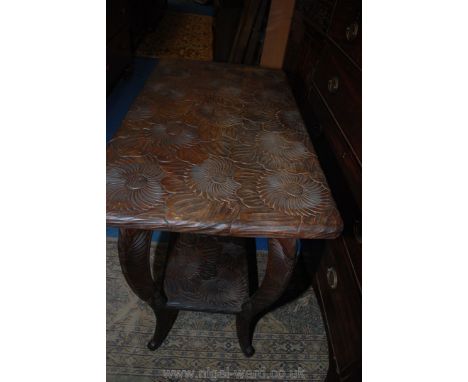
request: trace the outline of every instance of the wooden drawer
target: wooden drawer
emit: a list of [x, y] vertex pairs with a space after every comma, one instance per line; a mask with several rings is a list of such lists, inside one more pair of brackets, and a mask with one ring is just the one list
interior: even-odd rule
[[329, 35], [360, 68], [362, 64], [362, 59], [361, 16], [361, 0], [338, 0], [329, 33]]
[[[352, 268], [353, 274], [355, 278], [357, 287], [361, 290], [362, 268], [362, 254], [361, 221], [361, 206], [355, 198], [346, 180], [339, 170], [335, 169], [331, 163], [329, 158], [323, 158], [322, 151], [322, 147], [318, 146], [317, 152], [331, 189], [338, 208], [342, 217], [344, 226], [341, 237], [346, 248]], [[361, 187], [359, 182], [357, 186]]]
[[312, 80], [314, 74], [319, 64], [320, 58], [323, 50], [325, 46], [325, 37], [313, 29], [311, 28], [307, 28], [304, 35], [304, 42], [303, 46], [307, 47], [304, 52], [300, 52], [300, 56], [299, 60], [301, 60], [302, 64], [298, 69], [304, 82], [309, 84]]
[[362, 280], [362, 252], [361, 223], [361, 217], [355, 218], [346, 223], [342, 236], [351, 261], [355, 278], [360, 290], [361, 290]]
[[340, 209], [344, 223], [344, 227], [342, 235], [343, 241], [349, 256], [355, 280], [360, 290], [361, 290], [362, 276], [362, 256], [361, 215], [357, 208], [353, 208], [353, 204], [349, 204], [345, 213], [343, 209]]
[[326, 34], [329, 28], [335, 6], [336, 0], [297, 0], [296, 8], [300, 14], [302, 14], [306, 21], [312, 25], [318, 30], [324, 34]]
[[328, 328], [329, 337], [337, 367], [338, 374], [344, 375], [357, 364], [361, 361], [361, 335], [362, 329], [361, 294], [355, 283], [354, 277], [347, 256], [343, 240], [339, 238], [328, 242], [316, 276], [319, 297], [324, 311], [324, 319]]
[[[290, 40], [290, 45], [288, 45], [288, 65], [294, 69], [290, 70], [287, 66], [286, 71], [293, 71], [295, 79], [303, 83], [310, 83], [312, 80], [313, 74], [319, 62], [322, 51], [325, 45], [325, 37], [312, 28], [306, 26], [299, 16], [295, 21], [301, 23], [302, 27], [301, 31], [302, 43], [294, 50], [294, 40]], [[292, 38], [299, 38], [295, 34]]]
[[329, 108], [358, 159], [361, 161], [362, 130], [361, 125], [361, 72], [350, 63], [344, 55], [331, 45], [327, 43], [324, 48], [321, 59], [314, 74], [313, 81], [316, 87]]
[[[354, 154], [349, 144], [342, 133], [340, 126], [336, 123], [318, 89], [312, 84], [308, 97], [309, 103], [320, 124], [320, 128], [322, 137], [315, 139], [313, 143], [318, 153], [327, 178], [331, 184], [331, 178], [341, 171], [342, 177], [346, 179], [346, 184], [345, 188], [351, 191], [355, 202], [361, 209], [362, 181], [362, 168], [360, 163]], [[327, 162], [335, 161], [339, 171], [332, 169], [327, 171]], [[333, 192], [343, 188], [341, 185], [332, 187]]]

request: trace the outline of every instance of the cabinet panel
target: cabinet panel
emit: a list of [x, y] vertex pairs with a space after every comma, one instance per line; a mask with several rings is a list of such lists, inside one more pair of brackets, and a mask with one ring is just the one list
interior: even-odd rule
[[314, 82], [322, 97], [338, 122], [358, 159], [361, 160], [362, 133], [361, 128], [361, 72], [348, 62], [341, 52], [329, 44], [326, 44], [322, 57], [313, 78]]
[[342, 48], [359, 67], [363, 64], [361, 59], [362, 55], [361, 29], [362, 25], [361, 20], [361, 2], [358, 0], [338, 0], [334, 14], [332, 23], [329, 34], [332, 39]]
[[[356, 203], [361, 209], [362, 186], [361, 188], [362, 176], [362, 169], [360, 164], [353, 152], [350, 145], [343, 134], [340, 126], [336, 123], [327, 107], [325, 100], [321, 98], [321, 96], [316, 87], [312, 85], [308, 99], [314, 113], [319, 121], [321, 133], [323, 137], [327, 141], [328, 151], [333, 151], [326, 153], [332, 157], [339, 167], [349, 189], [350, 189]], [[323, 159], [322, 167], [324, 167], [325, 174], [327, 178], [336, 175], [327, 171], [326, 164], [328, 160], [319, 154], [319, 159]], [[320, 142], [314, 143], [318, 150]]]
[[353, 274], [342, 238], [328, 242], [316, 276], [320, 296], [325, 314], [325, 318], [329, 331], [330, 339], [339, 375], [361, 361], [361, 354], [361, 295], [353, 280]]
[[297, 0], [296, 8], [301, 15], [310, 23], [321, 32], [325, 34], [328, 31], [335, 6], [336, 0]]

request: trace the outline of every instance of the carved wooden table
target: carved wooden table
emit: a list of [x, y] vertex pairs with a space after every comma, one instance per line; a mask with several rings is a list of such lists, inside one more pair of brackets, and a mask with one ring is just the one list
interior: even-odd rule
[[[152, 307], [156, 316], [156, 331], [148, 346], [152, 350], [158, 348], [166, 337], [180, 309], [231, 313], [236, 315], [237, 332], [241, 348], [246, 356], [253, 355], [252, 336], [256, 322], [285, 291], [294, 268], [298, 254], [298, 238], [336, 238], [342, 230], [342, 222], [294, 101], [283, 72], [227, 64], [168, 60], [161, 60], [127, 115], [123, 125], [109, 144], [107, 151], [107, 224], [120, 227], [118, 244], [121, 267], [131, 289]], [[259, 288], [256, 282], [256, 275], [249, 271], [249, 264], [255, 257], [254, 237], [269, 237], [267, 270]], [[152, 230], [172, 232], [167, 251], [156, 251], [157, 261], [150, 265], [150, 247]]]

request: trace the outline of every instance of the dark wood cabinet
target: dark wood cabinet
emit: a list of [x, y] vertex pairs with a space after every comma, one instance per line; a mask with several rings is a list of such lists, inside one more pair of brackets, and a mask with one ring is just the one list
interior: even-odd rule
[[355, 279], [352, 265], [349, 258], [345, 255], [347, 250], [343, 238], [339, 238], [330, 242], [326, 247], [317, 274], [317, 296], [323, 307], [324, 317], [327, 323], [331, 346], [331, 350], [336, 364], [336, 370], [340, 375], [345, 373], [356, 364], [360, 362], [360, 353], [355, 351], [361, 347], [361, 331], [355, 329], [361, 327], [361, 296], [359, 288], [354, 287]]
[[344, 138], [349, 144], [350, 148], [360, 161], [361, 158], [361, 115], [355, 111], [361, 110], [361, 72], [357, 69], [335, 48], [330, 44], [327, 43], [322, 52], [321, 57], [313, 77], [313, 85], [336, 121]]
[[297, 101], [344, 222], [344, 230], [340, 238], [323, 242], [320, 261], [316, 269], [313, 282], [326, 327], [330, 352], [330, 365], [327, 381], [361, 381], [362, 262], [361, 207], [362, 186], [361, 69], [361, 2], [357, 0], [297, 0], [284, 63], [284, 69], [288, 76]]
[[347, 54], [352, 61], [359, 67], [361, 66], [362, 49], [361, 38], [361, 5], [360, 1], [352, 0], [338, 0], [336, 6], [329, 34], [333, 42]]

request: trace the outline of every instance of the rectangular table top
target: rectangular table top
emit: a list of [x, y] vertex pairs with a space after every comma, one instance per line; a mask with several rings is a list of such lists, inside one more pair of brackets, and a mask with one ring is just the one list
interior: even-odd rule
[[339, 236], [342, 229], [342, 220], [337, 209], [283, 72], [238, 65], [204, 62], [181, 61], [165, 59], [159, 63], [129, 111], [121, 127], [107, 147], [107, 224], [121, 227], [236, 236], [263, 237], [332, 238]]

